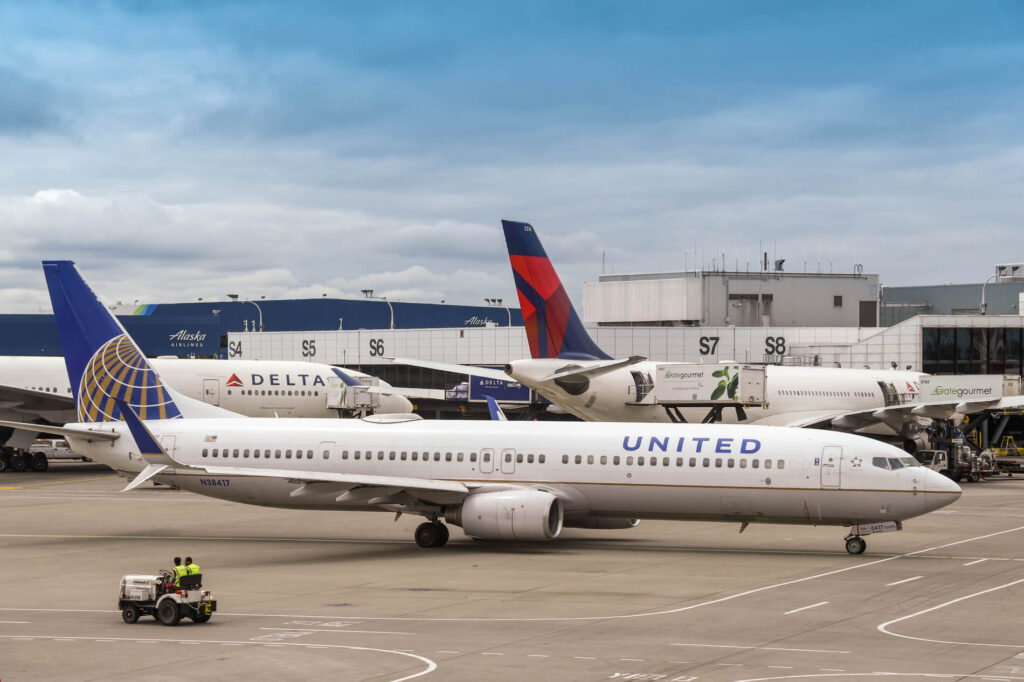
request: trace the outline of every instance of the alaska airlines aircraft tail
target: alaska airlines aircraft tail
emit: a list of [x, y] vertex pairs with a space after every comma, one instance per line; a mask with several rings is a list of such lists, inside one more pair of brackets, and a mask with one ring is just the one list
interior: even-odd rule
[[72, 261], [43, 261], [43, 267], [74, 398], [78, 422], [124, 421], [118, 402], [122, 402], [132, 407], [141, 419], [169, 419], [183, 417], [182, 408], [186, 409], [190, 416], [221, 416], [234, 414], [179, 395], [164, 385], [145, 357], [117, 320], [103, 305], [81, 277]]
[[612, 359], [597, 346], [586, 331], [532, 226], [526, 223], [502, 220], [508, 250], [531, 352], [532, 358], [558, 358], [588, 360]]

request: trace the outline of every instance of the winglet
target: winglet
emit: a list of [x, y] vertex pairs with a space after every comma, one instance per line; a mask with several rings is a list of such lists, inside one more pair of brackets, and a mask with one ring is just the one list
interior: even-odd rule
[[495, 399], [491, 396], [485, 394], [485, 398], [487, 402], [491, 418], [494, 421], [508, 421], [506, 416]]
[[588, 360], [611, 359], [591, 338], [586, 331], [534, 229], [529, 223], [501, 220], [531, 352], [532, 358], [555, 358]]

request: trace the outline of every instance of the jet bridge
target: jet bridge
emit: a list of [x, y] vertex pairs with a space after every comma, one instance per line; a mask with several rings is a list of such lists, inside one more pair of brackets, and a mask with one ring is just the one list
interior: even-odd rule
[[707, 364], [663, 363], [656, 366], [653, 374], [639, 370], [632, 370], [634, 384], [627, 389], [626, 404], [636, 406], [662, 406], [673, 421], [686, 422], [680, 408], [709, 408], [704, 423], [721, 421], [723, 409], [734, 408], [740, 421], [746, 420], [745, 407], [767, 405], [766, 380], [766, 370], [765, 366], [731, 364], [727, 363]]

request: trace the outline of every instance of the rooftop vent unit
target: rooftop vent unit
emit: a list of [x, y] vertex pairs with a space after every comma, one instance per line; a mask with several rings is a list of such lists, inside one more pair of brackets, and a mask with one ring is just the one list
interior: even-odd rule
[[1012, 264], [1000, 264], [996, 265], [996, 275], [997, 281], [1003, 282], [1020, 281], [1024, 281], [1024, 263], [1014, 263]]

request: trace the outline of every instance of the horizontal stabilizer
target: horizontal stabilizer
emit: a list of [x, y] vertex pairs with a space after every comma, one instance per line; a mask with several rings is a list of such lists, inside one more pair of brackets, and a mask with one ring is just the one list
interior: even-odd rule
[[575, 367], [570, 369], [560, 370], [545, 378], [544, 381], [574, 377], [584, 376], [588, 378], [594, 378], [622, 368], [634, 365], [647, 359], [643, 356], [635, 355], [623, 360], [617, 360], [595, 365], [589, 365], [585, 367]]
[[63, 436], [95, 440], [103, 440], [112, 441], [120, 438], [120, 434], [112, 431], [58, 427], [42, 424], [7, 421], [0, 420], [0, 427], [4, 427], [19, 430]]
[[149, 464], [146, 468], [127, 485], [121, 492], [126, 492], [135, 489], [143, 483], [149, 480], [161, 472], [168, 468], [166, 465], [158, 464]]
[[450, 372], [515, 383], [515, 380], [508, 376], [503, 370], [491, 368], [426, 361], [407, 358], [385, 358], [393, 363]]

